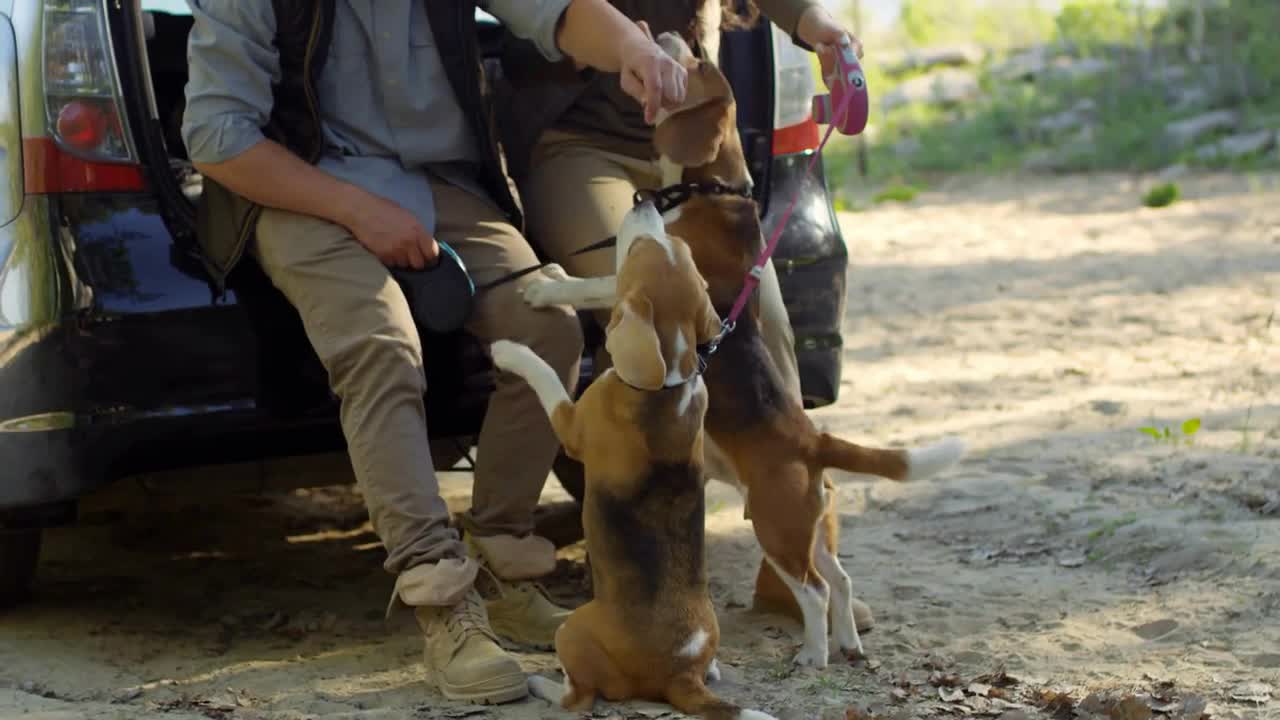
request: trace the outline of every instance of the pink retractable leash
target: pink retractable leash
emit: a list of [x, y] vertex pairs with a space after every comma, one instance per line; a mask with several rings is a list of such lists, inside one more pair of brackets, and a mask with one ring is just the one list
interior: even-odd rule
[[[834, 131], [838, 129], [845, 135], [856, 135], [865, 129], [869, 113], [869, 99], [865, 77], [851, 43], [847, 39], [837, 50], [837, 74], [828, 80], [830, 94], [815, 96], [813, 103], [814, 122], [828, 125], [827, 131], [806, 167], [805, 176], [810, 174]], [[700, 369], [704, 369], [708, 358], [715, 353], [725, 336], [734, 330], [737, 321], [759, 283], [767, 263], [776, 249], [782, 233], [799, 199], [801, 189], [798, 190], [786, 207], [765, 248], [745, 278], [743, 287], [728, 315], [722, 322], [719, 333], [706, 347], [705, 353], [699, 353]]]

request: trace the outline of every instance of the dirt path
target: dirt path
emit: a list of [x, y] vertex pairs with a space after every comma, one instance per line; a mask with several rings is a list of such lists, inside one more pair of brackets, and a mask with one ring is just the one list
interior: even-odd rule
[[[828, 428], [872, 443], [915, 443], [958, 432], [974, 446], [971, 458], [945, 478], [905, 486], [842, 475], [843, 557], [860, 595], [877, 610], [877, 629], [864, 638], [870, 661], [816, 672], [792, 671], [787, 662], [800, 641], [797, 625], [747, 611], [757, 550], [736, 498], [720, 486], [711, 491], [709, 526], [714, 591], [722, 619], [723, 694], [786, 718], [845, 718], [849, 707], [887, 717], [1053, 717], [1044, 689], [1084, 703], [1078, 712], [1108, 714], [1107, 699], [1136, 692], [1135, 704], [1110, 710], [1110, 717], [1143, 718], [1146, 704], [1171, 717], [1203, 700], [1211, 717], [1280, 717], [1280, 318], [1280, 179], [1216, 176], [1183, 181], [1187, 201], [1161, 212], [1136, 208], [1138, 191], [1120, 177], [953, 182], [909, 205], [841, 217], [853, 252], [842, 402], [814, 414]], [[0, 617], [0, 719], [195, 719], [555, 718], [558, 714], [536, 700], [494, 711], [443, 704], [420, 680], [420, 642], [406, 623], [381, 620], [391, 583], [350, 489], [240, 499], [174, 513], [160, 497], [134, 511], [51, 533], [36, 604]], [[1137, 432], [1140, 426], [1178, 426], [1197, 417], [1201, 424], [1190, 445], [1156, 441]], [[553, 591], [568, 599], [581, 594], [580, 550], [570, 548]], [[660, 717], [662, 708], [600, 707], [596, 717]], [[522, 655], [529, 671], [552, 670], [552, 656]], [[465, 504], [466, 476], [451, 477], [450, 500]]]

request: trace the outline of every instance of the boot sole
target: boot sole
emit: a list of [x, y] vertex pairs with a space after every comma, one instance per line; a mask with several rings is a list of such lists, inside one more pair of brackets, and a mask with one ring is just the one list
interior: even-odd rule
[[528, 698], [528, 681], [522, 672], [518, 677], [519, 683], [515, 684], [513, 675], [513, 683], [510, 687], [494, 690], [484, 690], [446, 687], [437, 676], [435, 684], [437, 688], [445, 698], [451, 701], [466, 702], [475, 704], [494, 705], [510, 703]]

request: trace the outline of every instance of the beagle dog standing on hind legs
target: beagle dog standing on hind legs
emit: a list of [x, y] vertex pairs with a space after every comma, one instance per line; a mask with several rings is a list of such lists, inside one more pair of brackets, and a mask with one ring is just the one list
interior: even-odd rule
[[[804, 623], [804, 643], [794, 662], [820, 668], [829, 664], [830, 639], [846, 657], [863, 654], [853, 610], [852, 582], [837, 558], [839, 526], [828, 467], [901, 481], [925, 478], [953, 466], [964, 454], [964, 443], [955, 437], [919, 448], [895, 449], [860, 446], [818, 430], [787, 387], [762, 337], [759, 304], [753, 297], [730, 334], [725, 336], [704, 375], [709, 399], [705, 420], [707, 476], [735, 485], [744, 495], [746, 517], [751, 520], [764, 554], [757, 576], [754, 603], [757, 609], [783, 612]], [[659, 197], [675, 197], [663, 215], [667, 231], [686, 241], [717, 313], [726, 315], [737, 299], [747, 275], [766, 246], [755, 202], [750, 197], [751, 180], [736, 127], [736, 106], [728, 80], [713, 64], [696, 59], [679, 35], [668, 33], [658, 37], [659, 44], [689, 70], [685, 105], [660, 114], [654, 134], [655, 150], [668, 174]], [[566, 304], [582, 309], [608, 308], [619, 294], [618, 277], [570, 278], [558, 266], [524, 290], [525, 300], [535, 306]]]
[[655, 206], [646, 202], [629, 213], [618, 234], [617, 302], [606, 330], [606, 345], [614, 364], [573, 403], [551, 368], [528, 348], [505, 340], [491, 346], [495, 367], [522, 376], [537, 393], [567, 454], [585, 464], [583, 521], [594, 589], [594, 599], [574, 611], [556, 633], [555, 648], [565, 676], [564, 687], [538, 675], [530, 678], [530, 692], [572, 711], [590, 711], [598, 695], [610, 700], [642, 699], [668, 702], [682, 712], [716, 720], [772, 720], [771, 716], [726, 703], [707, 689], [704, 678], [717, 676], [718, 621], [709, 594], [704, 555], [705, 499], [703, 469], [703, 422], [708, 403], [695, 348], [713, 338], [721, 325], [685, 242], [667, 234]]

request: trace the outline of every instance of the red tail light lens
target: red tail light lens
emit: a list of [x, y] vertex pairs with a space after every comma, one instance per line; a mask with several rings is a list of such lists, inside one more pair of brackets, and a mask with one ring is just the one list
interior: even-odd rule
[[93, 152], [101, 146], [108, 132], [108, 116], [98, 104], [91, 101], [74, 100], [64, 105], [57, 115], [56, 127], [57, 135], [68, 145], [74, 149], [86, 152]]

